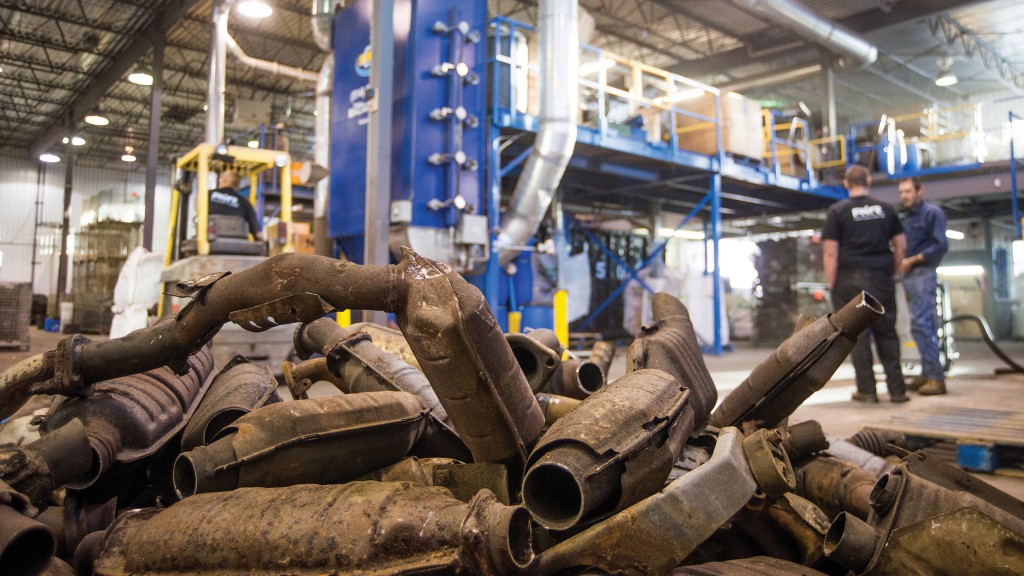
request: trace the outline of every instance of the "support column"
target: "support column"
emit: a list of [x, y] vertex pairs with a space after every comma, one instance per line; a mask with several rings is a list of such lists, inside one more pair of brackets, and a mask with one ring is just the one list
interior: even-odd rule
[[69, 126], [68, 132], [68, 142], [65, 147], [66, 152], [65, 181], [63, 204], [63, 212], [56, 295], [58, 305], [64, 301], [67, 281], [68, 263], [67, 247], [68, 241], [71, 209], [74, 155], [73, 135]]
[[[365, 232], [364, 265], [385, 265], [389, 263], [389, 236], [391, 185], [391, 141], [393, 106], [394, 27], [393, 20], [394, 0], [374, 0], [371, 22], [371, 66], [370, 77], [374, 95], [369, 115], [365, 201]], [[362, 320], [382, 324], [386, 323], [386, 313], [379, 311], [364, 311]]]
[[152, 70], [153, 78], [153, 84], [151, 88], [151, 96], [149, 130], [149, 139], [147, 153], [147, 165], [144, 207], [143, 246], [146, 250], [152, 251], [153, 247], [155, 200], [155, 192], [159, 158], [160, 121], [162, 101], [163, 77], [163, 66], [165, 39], [163, 36], [154, 37]]
[[831, 58], [827, 56], [822, 56], [822, 70], [821, 74], [822, 80], [822, 114], [823, 136], [832, 136], [836, 134], [837, 125], [836, 110], [835, 85], [834, 71]]
[[716, 172], [711, 176], [711, 234], [713, 246], [713, 262], [714, 266], [712, 275], [713, 287], [713, 313], [714, 339], [712, 353], [716, 355], [722, 355], [724, 351], [722, 332], [722, 318], [724, 314], [725, 302], [722, 292], [721, 279], [719, 244], [721, 237], [721, 193], [722, 179], [721, 174]]

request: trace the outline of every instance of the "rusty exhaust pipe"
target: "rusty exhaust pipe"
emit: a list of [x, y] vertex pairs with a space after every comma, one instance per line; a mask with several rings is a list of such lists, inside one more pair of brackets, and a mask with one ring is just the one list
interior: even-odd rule
[[35, 507], [42, 509], [47, 507], [52, 492], [87, 473], [93, 466], [92, 450], [85, 427], [76, 417], [63, 426], [24, 446], [13, 446], [0, 448], [0, 479], [10, 483], [12, 488], [27, 496]]
[[213, 358], [210, 346], [205, 346], [188, 358], [186, 374], [179, 376], [166, 366], [138, 375], [117, 378], [94, 385], [92, 396], [66, 399], [53, 410], [39, 428], [49, 433], [65, 426], [74, 419], [80, 419], [84, 425], [91, 449], [92, 464], [88, 472], [67, 483], [68, 488], [85, 489], [96, 483], [115, 462], [131, 462], [152, 455], [179, 432], [193, 413], [209, 383], [208, 378], [213, 366]]
[[561, 418], [580, 405], [582, 401], [572, 398], [553, 394], [539, 393], [537, 397], [538, 402], [545, 416], [545, 426], [549, 427]]
[[222, 437], [210, 444], [179, 455], [174, 465], [173, 476], [175, 491], [183, 498], [199, 492], [223, 491], [248, 486], [273, 487], [315, 482], [329, 483], [345, 481], [394, 463], [405, 457], [421, 435], [425, 425], [426, 411], [418, 397], [404, 392], [369, 392], [273, 404], [253, 411], [226, 428]]
[[483, 489], [467, 504], [455, 499], [444, 488], [415, 486], [407, 483], [363, 481], [339, 485], [307, 485], [284, 488], [245, 488], [234, 491], [193, 496], [159, 512], [152, 509], [124, 513], [107, 532], [94, 567], [96, 574], [104, 576], [136, 574], [279, 573], [307, 576], [326, 574], [449, 574], [453, 573], [504, 574], [518, 571], [533, 559], [529, 516], [523, 508], [500, 505], [491, 493]]
[[838, 311], [820, 318], [785, 340], [769, 358], [753, 369], [749, 376], [731, 393], [726, 397], [712, 416], [711, 423], [716, 426], [737, 426], [747, 421], [756, 421], [767, 427], [776, 427], [809, 397], [825, 385], [848, 355], [856, 343], [859, 334], [884, 312], [883, 306], [867, 292], [862, 293]]
[[691, 391], [690, 401], [695, 419], [695, 429], [703, 429], [717, 400], [717, 390], [704, 361], [696, 335], [686, 307], [676, 298], [666, 293], [656, 293], [652, 299], [653, 322], [642, 327], [640, 333], [627, 352], [627, 372], [648, 368], [663, 370], [676, 378], [681, 386]]
[[530, 457], [523, 485], [523, 503], [539, 524], [552, 529], [563, 530], [608, 516], [658, 491], [663, 485], [683, 445], [693, 429], [693, 414], [688, 405], [689, 392], [681, 388], [675, 378], [661, 370], [641, 370], [632, 373], [603, 388], [553, 424], [540, 440]]
[[816, 457], [808, 460], [795, 467], [797, 482], [796, 493], [810, 501], [823, 510], [829, 518], [834, 518], [839, 512], [846, 511], [863, 520], [867, 518], [871, 510], [870, 495], [876, 481], [873, 475], [860, 468], [830, 457]]
[[249, 363], [244, 357], [237, 356], [216, 375], [198, 407], [184, 428], [181, 444], [181, 451], [188, 451], [198, 446], [208, 444], [218, 437], [219, 433], [239, 418], [259, 407], [279, 401], [276, 393], [278, 382], [268, 367]]
[[136, 373], [170, 363], [175, 365], [211, 339], [229, 319], [250, 330], [261, 330], [285, 323], [317, 319], [331, 309], [370, 309], [392, 311], [446, 411], [478, 462], [502, 462], [520, 466], [543, 427], [543, 416], [481, 292], [447, 266], [424, 258], [405, 248], [401, 263], [391, 266], [364, 266], [317, 256], [289, 253], [277, 255], [235, 274], [213, 275], [178, 284], [174, 294], [194, 298], [173, 320], [103, 342], [90, 342], [79, 335], [63, 340], [56, 350], [44, 354], [39, 365], [24, 363], [0, 375], [0, 418], [8, 415], [20, 406], [25, 389], [35, 393], [82, 394], [92, 383]]
[[598, 341], [594, 346], [588, 359], [600, 368], [605, 378], [605, 382], [607, 382], [607, 376], [615, 356], [616, 348], [614, 343], [606, 341]]
[[599, 366], [587, 360], [569, 359], [561, 362], [560, 368], [555, 371], [548, 384], [552, 392], [559, 395], [581, 400], [585, 399], [602, 388], [605, 383], [604, 375]]
[[22, 514], [30, 508], [29, 500], [4, 482], [0, 480], [0, 567], [5, 575], [10, 574], [20, 576], [35, 576], [41, 573], [49, 563], [56, 550], [56, 539], [48, 527]]

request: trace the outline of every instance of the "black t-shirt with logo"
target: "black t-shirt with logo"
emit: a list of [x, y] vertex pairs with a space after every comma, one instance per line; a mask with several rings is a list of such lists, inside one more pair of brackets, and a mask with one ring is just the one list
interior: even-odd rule
[[251, 234], [256, 235], [262, 230], [260, 224], [251, 205], [246, 198], [242, 197], [232, 188], [219, 188], [210, 191], [209, 200], [209, 214], [220, 215], [229, 215], [240, 216], [246, 219]]
[[870, 196], [859, 196], [846, 199], [833, 204], [828, 210], [822, 232], [822, 238], [826, 240], [835, 240], [839, 242], [839, 254], [838, 263], [839, 269], [848, 268], [861, 268], [880, 269], [892, 273], [894, 261], [889, 242], [891, 238], [904, 232], [897, 214], [891, 205]]

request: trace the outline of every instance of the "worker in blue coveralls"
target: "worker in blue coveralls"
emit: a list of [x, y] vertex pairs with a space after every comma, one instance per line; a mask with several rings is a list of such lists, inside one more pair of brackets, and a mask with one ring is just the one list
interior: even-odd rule
[[240, 216], [246, 220], [250, 232], [257, 241], [262, 241], [263, 237], [259, 221], [248, 199], [238, 194], [241, 181], [241, 177], [238, 172], [229, 169], [221, 173], [218, 178], [218, 188], [209, 192], [209, 215], [227, 215]]
[[943, 368], [940, 362], [936, 308], [937, 268], [947, 250], [946, 217], [942, 209], [923, 200], [924, 188], [918, 178], [902, 178], [898, 185], [901, 201], [907, 212], [903, 222], [907, 245], [907, 255], [901, 263], [899, 271], [903, 277], [903, 284], [911, 315], [911, 331], [920, 355], [922, 370], [921, 374], [908, 383], [907, 388], [923, 395], [937, 395], [947, 393]]

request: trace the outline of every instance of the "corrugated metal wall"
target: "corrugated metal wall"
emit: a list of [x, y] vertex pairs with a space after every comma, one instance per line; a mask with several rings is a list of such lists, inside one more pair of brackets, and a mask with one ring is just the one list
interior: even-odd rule
[[[23, 159], [0, 156], [0, 282], [29, 282], [32, 278], [32, 246], [34, 233], [38, 240], [34, 288], [34, 293], [51, 294], [56, 293], [56, 282], [64, 185], [64, 164], [43, 165]], [[83, 199], [109, 189], [119, 198], [143, 197], [145, 192], [145, 169], [142, 165], [129, 170], [116, 167], [101, 168], [75, 165], [71, 214], [71, 233], [77, 230], [82, 213]], [[170, 200], [169, 169], [162, 169], [158, 175], [155, 202], [154, 229], [154, 250], [162, 253], [167, 233]], [[37, 197], [40, 202], [37, 227]], [[41, 169], [42, 173], [41, 186], [39, 178]], [[68, 280], [72, 277], [69, 269]]]

